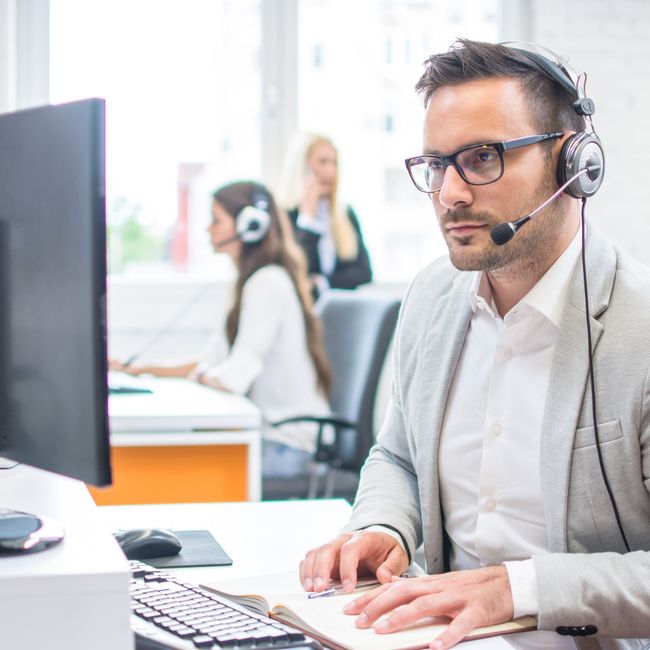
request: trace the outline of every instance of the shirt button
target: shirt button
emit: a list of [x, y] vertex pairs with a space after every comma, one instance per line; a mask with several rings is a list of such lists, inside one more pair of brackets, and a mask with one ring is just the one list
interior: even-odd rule
[[495, 510], [496, 506], [496, 501], [493, 499], [489, 498], [484, 501], [481, 507], [482, 512], [491, 512]]
[[506, 360], [510, 360], [513, 356], [513, 351], [510, 349], [505, 349], [503, 355]]
[[496, 436], [498, 436], [503, 432], [502, 427], [500, 423], [498, 422], [494, 422], [490, 425], [489, 430], [489, 431], [492, 435]]

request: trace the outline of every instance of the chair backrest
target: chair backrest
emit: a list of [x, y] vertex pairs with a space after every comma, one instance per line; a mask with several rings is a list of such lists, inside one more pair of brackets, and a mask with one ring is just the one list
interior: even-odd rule
[[341, 468], [359, 471], [374, 441], [374, 414], [377, 389], [383, 365], [393, 334], [398, 314], [400, 302], [397, 298], [356, 291], [330, 290], [325, 293], [318, 302], [317, 309], [323, 324], [324, 341], [331, 367], [333, 380], [330, 395], [330, 406], [334, 414], [357, 423], [356, 429], [348, 429], [341, 433], [338, 451], [342, 462]]

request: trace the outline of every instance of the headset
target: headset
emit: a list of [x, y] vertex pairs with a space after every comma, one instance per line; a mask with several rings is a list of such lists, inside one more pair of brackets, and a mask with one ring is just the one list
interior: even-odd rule
[[266, 236], [270, 228], [271, 218], [269, 212], [270, 200], [270, 196], [263, 186], [259, 185], [255, 185], [253, 191], [250, 204], [241, 209], [235, 216], [237, 238], [246, 244], [255, 244], [261, 242]]
[[509, 41], [500, 44], [517, 50], [546, 75], [576, 97], [573, 106], [575, 112], [586, 119], [590, 130], [576, 133], [566, 139], [560, 152], [557, 170], [557, 178], [560, 188], [555, 194], [530, 214], [514, 222], [502, 224], [501, 237], [493, 238], [498, 245], [508, 242], [521, 226], [563, 191], [572, 197], [581, 200], [582, 260], [582, 269], [585, 304], [590, 386], [595, 445], [601, 474], [624, 546], [629, 553], [630, 547], [621, 520], [618, 508], [607, 475], [602, 456], [597, 421], [597, 412], [593, 360], [593, 354], [585, 250], [585, 207], [587, 198], [593, 196], [601, 185], [604, 177], [605, 163], [603, 146], [594, 129], [591, 117], [595, 111], [594, 101], [587, 97], [585, 92], [586, 74], [576, 75], [551, 51], [534, 44]]
[[[593, 196], [601, 185], [604, 177], [605, 163], [603, 146], [595, 132], [591, 118], [595, 111], [595, 104], [585, 93], [586, 74], [577, 75], [551, 51], [536, 44], [514, 41], [508, 41], [500, 44], [516, 50], [521, 53], [550, 79], [558, 84], [576, 98], [573, 104], [574, 111], [579, 115], [585, 117], [590, 130], [586, 132], [578, 132], [570, 136], [564, 143], [559, 156], [557, 171], [557, 181], [560, 186], [567, 185], [564, 191], [572, 197], [581, 199]], [[576, 176], [580, 172], [586, 168], [586, 172]]]

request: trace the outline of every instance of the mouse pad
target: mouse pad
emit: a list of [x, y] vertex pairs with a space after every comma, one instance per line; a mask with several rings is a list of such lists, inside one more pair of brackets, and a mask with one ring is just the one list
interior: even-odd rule
[[232, 565], [232, 560], [208, 530], [174, 531], [182, 543], [182, 549], [178, 555], [166, 556], [154, 558], [147, 558], [144, 562], [156, 568], [169, 568]]

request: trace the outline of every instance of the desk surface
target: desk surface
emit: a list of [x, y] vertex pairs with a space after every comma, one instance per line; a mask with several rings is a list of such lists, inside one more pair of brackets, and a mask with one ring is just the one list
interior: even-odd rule
[[112, 532], [121, 528], [140, 528], [155, 527], [181, 530], [208, 529], [234, 561], [231, 567], [206, 567], [175, 569], [189, 581], [198, 582], [262, 575], [295, 569], [307, 550], [335, 536], [349, 517], [351, 507], [344, 499], [311, 501], [259, 502], [108, 506], [98, 508], [100, 518]]
[[261, 427], [261, 415], [256, 406], [244, 397], [215, 390], [185, 379], [145, 377], [132, 377], [123, 373], [110, 372], [110, 383], [142, 386], [151, 389], [153, 393], [110, 394], [109, 399], [109, 414], [111, 431], [116, 433], [129, 432], [254, 429]]
[[[161, 527], [180, 530], [189, 529], [208, 529], [234, 561], [232, 567], [209, 567], [174, 569], [172, 573], [179, 573], [190, 582], [201, 583], [267, 574], [296, 569], [306, 551], [319, 545], [334, 537], [347, 520], [351, 511], [350, 505], [342, 499], [327, 500], [244, 503], [222, 503], [116, 506], [99, 507], [99, 519], [112, 531], [122, 528]], [[466, 642], [459, 646], [464, 650], [546, 650], [555, 647], [554, 642], [566, 640], [554, 633], [538, 631]]]

